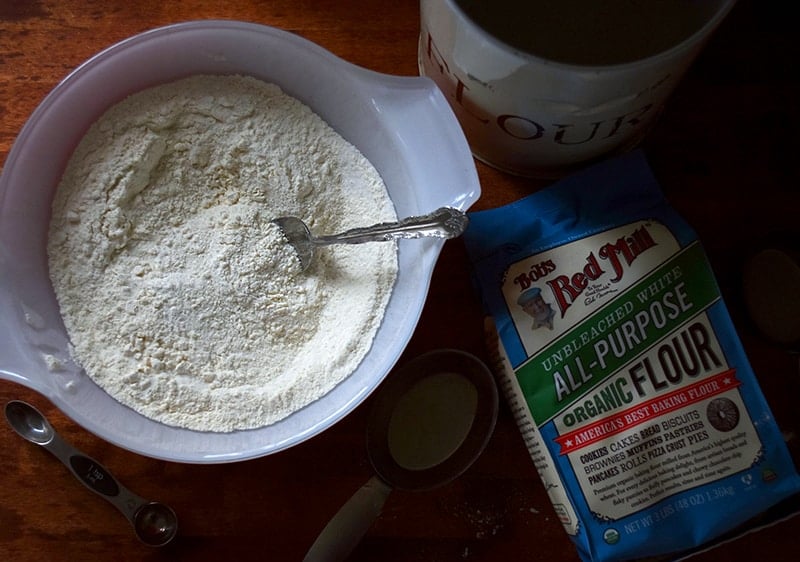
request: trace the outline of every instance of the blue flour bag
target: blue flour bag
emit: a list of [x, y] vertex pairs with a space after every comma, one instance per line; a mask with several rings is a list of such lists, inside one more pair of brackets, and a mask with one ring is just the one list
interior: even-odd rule
[[470, 214], [470, 225], [464, 236], [477, 287], [490, 318], [489, 331], [503, 390], [559, 518], [585, 561], [605, 561], [685, 554], [728, 534], [800, 490], [800, 479], [735, 331], [708, 261], [695, 233], [667, 203], [641, 152], [637, 151], [597, 166], [504, 207]]

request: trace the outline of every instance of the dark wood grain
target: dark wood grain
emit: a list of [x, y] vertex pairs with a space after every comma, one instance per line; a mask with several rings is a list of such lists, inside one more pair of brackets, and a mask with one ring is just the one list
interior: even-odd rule
[[[184, 465], [149, 459], [112, 446], [80, 428], [39, 395], [16, 384], [0, 381], [0, 405], [15, 397], [39, 406], [65, 438], [107, 466], [121, 482], [141, 495], [166, 502], [177, 511], [182, 526], [177, 541], [159, 551], [139, 545], [121, 514], [86, 490], [48, 453], [19, 439], [4, 423], [0, 424], [0, 559], [10, 561], [71, 560], [300, 560], [328, 519], [371, 474], [364, 447], [365, 404], [325, 433], [286, 451], [260, 459], [225, 465]], [[799, 231], [798, 133], [800, 126], [796, 41], [788, 3], [741, 0], [682, 82], [644, 147], [670, 201], [697, 230], [709, 254], [744, 344], [781, 427], [800, 435], [800, 379], [795, 358], [760, 339], [747, 320], [738, 290], [743, 250], [773, 228]], [[321, 0], [230, 1], [194, 0], [0, 0], [0, 164], [4, 162], [16, 135], [42, 98], [77, 65], [98, 51], [130, 35], [165, 24], [200, 18], [240, 19], [279, 27], [302, 35], [354, 63], [383, 73], [415, 75], [419, 7], [417, 1]], [[354, 555], [355, 560], [408, 561], [480, 561], [485, 560], [576, 561], [578, 556], [556, 519], [508, 410], [503, 406], [497, 428], [486, 452], [464, 476], [440, 489], [426, 493], [393, 492], [385, 510]], [[437, 266], [428, 303], [403, 360], [438, 347], [462, 348], [484, 356], [481, 311], [469, 285], [465, 250], [459, 240], [448, 243]], [[795, 560], [800, 547], [800, 518], [795, 518], [697, 556], [700, 561]], [[512, 177], [478, 164], [483, 193], [476, 210], [506, 204], [544, 186], [543, 182]]]

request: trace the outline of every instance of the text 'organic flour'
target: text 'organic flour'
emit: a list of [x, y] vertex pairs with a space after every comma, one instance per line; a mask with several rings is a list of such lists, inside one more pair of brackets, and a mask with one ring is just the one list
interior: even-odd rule
[[194, 430], [225, 431], [258, 427], [278, 421], [325, 394], [355, 369], [369, 349], [382, 318], [398, 270], [394, 243], [328, 247], [306, 273], [271, 219], [283, 215], [298, 215], [321, 233], [397, 218], [381, 178], [364, 156], [304, 105], [275, 86], [248, 77], [196, 76], [140, 92], [111, 108], [92, 126], [72, 156], [54, 199], [48, 251], [51, 277], [76, 359], [90, 377], [118, 401], [157, 421]]

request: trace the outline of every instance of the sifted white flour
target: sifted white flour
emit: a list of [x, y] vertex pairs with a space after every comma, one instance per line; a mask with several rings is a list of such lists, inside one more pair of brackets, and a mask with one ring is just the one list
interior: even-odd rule
[[318, 253], [320, 258], [305, 274], [278, 228], [270, 222], [276, 216], [291, 214], [302, 217], [317, 231], [330, 232], [397, 218], [382, 180], [366, 158], [308, 108], [273, 85], [247, 77], [197, 76], [137, 93], [113, 107], [91, 127], [70, 160], [54, 200], [48, 248], [51, 277], [71, 343], [73, 356], [92, 379], [120, 402], [157, 421], [197, 430], [226, 431], [264, 426], [281, 419], [325, 394], [354, 370], [368, 350], [382, 318], [397, 272], [396, 246], [392, 243], [329, 247]]

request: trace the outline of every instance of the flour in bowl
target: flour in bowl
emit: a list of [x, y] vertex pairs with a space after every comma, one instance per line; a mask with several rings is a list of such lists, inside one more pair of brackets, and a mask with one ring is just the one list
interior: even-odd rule
[[327, 393], [356, 368], [368, 351], [382, 319], [398, 271], [395, 243], [326, 247], [305, 274], [272, 218], [289, 214], [304, 218], [316, 232], [330, 232], [397, 218], [382, 179], [366, 158], [310, 109], [274, 85], [241, 76], [196, 76], [136, 93], [108, 110], [88, 131], [71, 158], [55, 196], [48, 245], [50, 275], [72, 346], [72, 355], [94, 381], [118, 401], [157, 421], [196, 430], [223, 432], [264, 426], [278, 421]]

